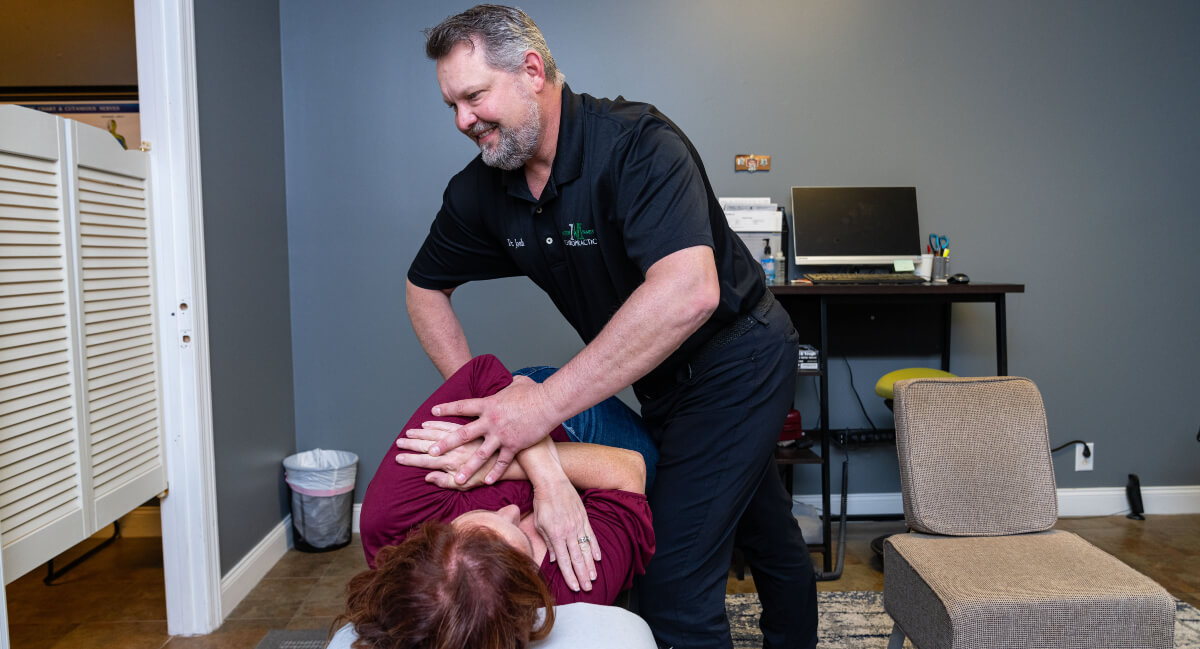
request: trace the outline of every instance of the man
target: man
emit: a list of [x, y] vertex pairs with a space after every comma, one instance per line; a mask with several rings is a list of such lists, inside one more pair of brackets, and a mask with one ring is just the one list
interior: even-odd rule
[[[579, 95], [567, 87], [536, 24], [518, 9], [482, 4], [427, 31], [427, 53], [436, 63], [439, 86], [459, 130], [476, 142], [482, 154], [451, 180], [429, 235], [409, 270], [406, 294], [409, 314], [420, 342], [443, 376], [449, 376], [472, 356], [449, 298], [455, 287], [469, 281], [525, 274], [545, 290], [587, 346], [543, 384], [519, 379], [494, 396], [437, 405], [432, 414], [479, 417], [428, 451], [434, 456], [477, 437], [484, 442], [455, 478], [461, 485], [496, 452], [500, 457], [485, 479], [496, 479], [518, 451], [538, 441], [560, 422], [632, 384], [646, 425], [660, 452], [657, 482], [650, 497], [659, 549], [638, 589], [639, 607], [661, 645], [681, 647], [729, 647], [731, 642], [724, 612], [724, 586], [735, 538], [753, 572], [764, 610], [762, 621], [766, 647], [816, 646], [815, 587], [811, 563], [773, 463], [772, 451], [793, 395], [797, 337], [785, 312], [766, 289], [761, 268], [728, 227], [697, 153], [679, 129], [651, 105]], [[559, 561], [569, 560], [583, 589], [604, 551], [591, 542], [585, 515], [566, 493], [534, 504], [539, 529]]]

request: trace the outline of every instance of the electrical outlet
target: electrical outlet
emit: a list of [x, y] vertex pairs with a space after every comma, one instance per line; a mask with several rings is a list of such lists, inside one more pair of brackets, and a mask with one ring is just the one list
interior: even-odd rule
[[1075, 471], [1092, 471], [1094, 466], [1094, 443], [1087, 443], [1086, 447], [1089, 452], [1089, 457], [1084, 457], [1084, 445], [1075, 444], [1076, 451], [1075, 466]]

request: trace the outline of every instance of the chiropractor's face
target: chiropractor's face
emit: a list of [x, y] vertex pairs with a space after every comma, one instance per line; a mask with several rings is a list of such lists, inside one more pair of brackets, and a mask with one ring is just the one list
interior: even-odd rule
[[487, 64], [482, 44], [458, 43], [449, 54], [437, 61], [437, 76], [444, 101], [454, 111], [456, 127], [478, 145], [485, 164], [502, 169], [513, 170], [523, 166], [536, 150], [541, 129], [540, 107], [522, 72], [509, 72], [494, 68]]
[[520, 518], [520, 509], [515, 505], [508, 505], [497, 511], [479, 510], [464, 513], [452, 521], [452, 525], [456, 527], [469, 526], [485, 527], [497, 533], [505, 542], [530, 558], [534, 558], [534, 552], [531, 540], [519, 526]]

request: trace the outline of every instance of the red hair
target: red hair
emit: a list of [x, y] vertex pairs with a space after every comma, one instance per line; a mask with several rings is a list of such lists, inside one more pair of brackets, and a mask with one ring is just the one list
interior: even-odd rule
[[[382, 548], [376, 556], [376, 569], [357, 574], [348, 584], [347, 612], [342, 616], [354, 624], [358, 639], [353, 646], [363, 649], [522, 649], [531, 641], [547, 637], [554, 623], [553, 599], [533, 560], [508, 544], [490, 529], [472, 526], [460, 529], [441, 522], [426, 522], [399, 545]], [[545, 608], [544, 622], [536, 628], [539, 608]]]

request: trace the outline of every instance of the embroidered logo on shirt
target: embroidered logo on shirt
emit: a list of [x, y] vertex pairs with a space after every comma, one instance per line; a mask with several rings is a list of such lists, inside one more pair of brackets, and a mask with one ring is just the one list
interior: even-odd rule
[[562, 232], [563, 239], [565, 245], [574, 247], [583, 246], [592, 246], [597, 245], [597, 241], [594, 235], [596, 230], [592, 229], [585, 229], [582, 223], [576, 223], [570, 225], [569, 229]]

